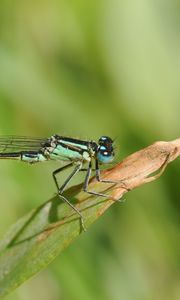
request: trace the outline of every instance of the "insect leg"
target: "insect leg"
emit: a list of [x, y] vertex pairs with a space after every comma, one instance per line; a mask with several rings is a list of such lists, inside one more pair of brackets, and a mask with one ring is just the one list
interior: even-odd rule
[[57, 174], [70, 167], [74, 164], [73, 163], [69, 163], [71, 164], [68, 164], [55, 170], [56, 171], [53, 171], [52, 175], [55, 183], [58, 190], [59, 193], [60, 188], [58, 184], [58, 182], [56, 176]]
[[85, 192], [89, 194], [100, 196], [105, 197], [109, 197], [108, 195], [101, 193], [100, 193], [93, 191], [88, 191], [89, 180], [91, 175], [92, 168], [92, 164], [91, 161], [90, 161], [87, 171], [84, 183], [83, 190]]
[[96, 173], [96, 177], [97, 181], [105, 183], [111, 183], [118, 184], [122, 184], [122, 186], [125, 190], [129, 191], [130, 189], [127, 188], [125, 182], [122, 181], [124, 180], [119, 181], [107, 180], [102, 180], [100, 177], [100, 171], [99, 166], [97, 158], [95, 162], [96, 163], [95, 168]]
[[80, 216], [81, 224], [82, 227], [85, 232], [86, 230], [84, 223], [83, 217], [81, 213], [67, 198], [62, 195], [67, 185], [70, 181], [80, 170], [82, 166], [82, 162], [78, 163], [72, 172], [65, 181], [61, 187], [59, 187], [57, 180], [56, 175], [60, 172], [71, 166], [72, 166], [73, 163], [71, 163], [54, 171], [53, 173], [53, 177], [58, 190], [58, 194], [60, 198], [61, 199], [65, 202]]

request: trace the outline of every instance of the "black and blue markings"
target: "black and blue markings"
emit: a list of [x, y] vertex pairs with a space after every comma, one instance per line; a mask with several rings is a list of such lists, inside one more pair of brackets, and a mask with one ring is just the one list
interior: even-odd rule
[[[82, 227], [85, 231], [85, 227], [83, 217], [81, 213], [68, 199], [63, 196], [63, 193], [71, 179], [81, 170], [83, 165], [86, 163], [88, 164], [84, 181], [83, 190], [87, 193], [100, 196], [107, 197], [105, 194], [103, 194], [88, 190], [89, 179], [90, 179], [92, 168], [92, 161], [95, 160], [95, 165], [96, 179], [101, 182], [106, 182], [111, 183], [112, 181], [101, 180], [100, 173], [99, 164], [106, 164], [112, 162], [114, 158], [113, 140], [107, 136], [101, 136], [97, 144], [95, 141], [86, 141], [78, 139], [60, 136], [56, 134], [47, 139], [39, 138], [17, 137], [10, 136], [0, 137], [0, 159], [13, 159], [32, 164], [50, 160], [63, 161], [67, 163], [53, 172], [53, 178], [57, 188], [59, 197], [69, 205], [80, 217]], [[74, 164], [74, 168], [73, 170], [65, 181], [62, 186], [59, 186], [57, 179], [57, 174], [66, 169], [73, 166]]]

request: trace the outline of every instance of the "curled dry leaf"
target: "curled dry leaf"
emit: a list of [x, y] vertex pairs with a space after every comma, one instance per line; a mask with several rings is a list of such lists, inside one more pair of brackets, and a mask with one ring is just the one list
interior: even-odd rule
[[[168, 142], [160, 141], [153, 144], [149, 146], [134, 153], [126, 158], [121, 162], [111, 169], [105, 171], [102, 179], [108, 179], [110, 178], [115, 181], [122, 181], [127, 189], [123, 191], [121, 184], [117, 185], [116, 189], [113, 193], [114, 199], [119, 199], [122, 195], [124, 193], [137, 187], [154, 180], [161, 176], [168, 164], [175, 159], [180, 155], [180, 138], [173, 141]], [[151, 174], [156, 173], [156, 176]]]

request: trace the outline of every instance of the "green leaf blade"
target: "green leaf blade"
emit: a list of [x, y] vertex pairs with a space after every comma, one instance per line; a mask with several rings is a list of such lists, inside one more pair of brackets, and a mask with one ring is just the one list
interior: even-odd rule
[[[54, 197], [49, 201], [44, 204], [37, 209], [21, 219], [12, 227], [0, 244], [0, 296], [3, 297], [13, 290], [29, 278], [37, 273], [44, 268], [78, 236], [82, 232], [80, 218], [67, 204], [62, 203], [58, 197]], [[93, 223], [100, 213], [100, 209], [108, 202], [103, 199], [99, 199], [95, 196], [88, 199], [88, 205], [83, 201], [77, 207], [82, 211], [87, 228]], [[112, 203], [112, 199], [108, 201]]]
[[[5, 296], [29, 278], [34, 275], [45, 267], [62, 251], [75, 240], [75, 239], [82, 231], [79, 215], [72, 210], [67, 204], [62, 202], [58, 196], [56, 196], [22, 218], [14, 225], [10, 229], [0, 243], [0, 297]], [[102, 172], [102, 178], [106, 180], [113, 180], [118, 184], [106, 183], [101, 183], [92, 179], [88, 190], [110, 195], [106, 197], [93, 196], [81, 191], [82, 185], [73, 187], [66, 191], [65, 196], [75, 205], [82, 214], [87, 228], [107, 210], [114, 202], [122, 197], [128, 191], [157, 179], [162, 175], [168, 164], [180, 155], [180, 139], [169, 142], [157, 142], [143, 149], [132, 154], [112, 168]], [[157, 174], [151, 176], [157, 171]]]

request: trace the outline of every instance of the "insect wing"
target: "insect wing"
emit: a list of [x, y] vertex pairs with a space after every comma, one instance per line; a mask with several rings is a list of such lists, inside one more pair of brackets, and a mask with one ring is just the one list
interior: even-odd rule
[[45, 143], [47, 142], [47, 137], [46, 139], [40, 138], [23, 137], [13, 136], [4, 136], [0, 137], [0, 153], [6, 153], [24, 151], [36, 151], [42, 148]]

